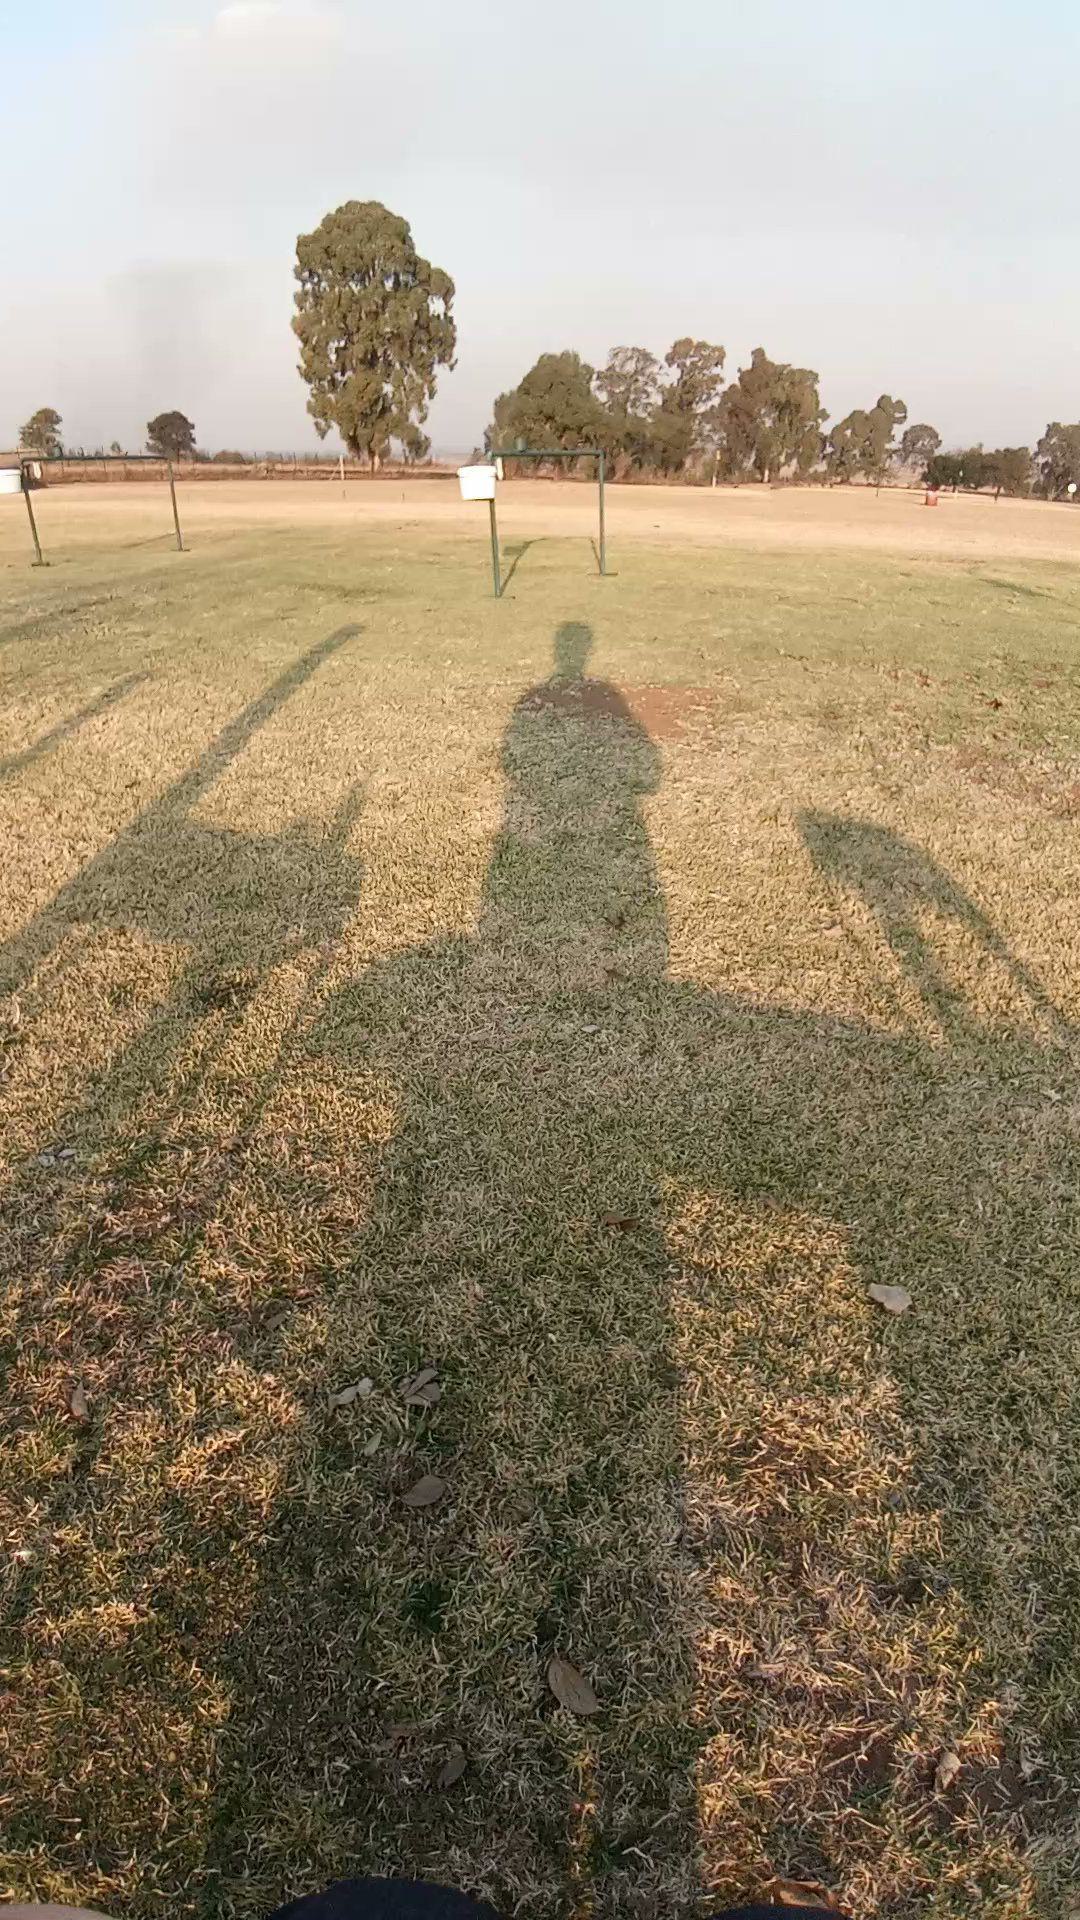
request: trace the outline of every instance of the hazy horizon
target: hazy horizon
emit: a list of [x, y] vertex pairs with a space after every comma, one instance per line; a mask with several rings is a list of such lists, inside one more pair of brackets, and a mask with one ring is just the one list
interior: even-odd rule
[[377, 198], [409, 219], [418, 248], [455, 278], [459, 365], [442, 376], [427, 428], [437, 452], [466, 452], [481, 438], [495, 394], [516, 382], [540, 352], [572, 347], [598, 365], [614, 344], [642, 344], [661, 354], [680, 333], [724, 343], [730, 378], [754, 347], [816, 369], [833, 418], [890, 391], [952, 443], [1034, 444], [1049, 419], [1080, 418], [1080, 350], [1071, 323], [1080, 277], [1072, 235], [1074, 82], [1080, 25], [1058, 0], [1022, 22], [1005, 1], [913, 0], [896, 19], [869, 18], [855, 0], [827, 0], [813, 13], [789, 0], [764, 0], [752, 15], [699, 0], [667, 10], [595, 0], [588, 12], [556, 0], [538, 17], [479, 0], [455, 17], [428, 0], [393, 18], [357, 0], [114, 0], [87, 11], [70, 0], [41, 0], [34, 14], [7, 22], [9, 187], [0, 228], [9, 265], [0, 392], [0, 444], [41, 404], [59, 408], [67, 444], [142, 446], [148, 416], [175, 405], [192, 417], [202, 446], [300, 450], [317, 446], [290, 328], [295, 237], [347, 198]]

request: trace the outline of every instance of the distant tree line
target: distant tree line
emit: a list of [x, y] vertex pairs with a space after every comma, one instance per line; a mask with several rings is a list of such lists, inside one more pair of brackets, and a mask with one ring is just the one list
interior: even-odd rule
[[[241, 466], [270, 464], [321, 465], [338, 466], [339, 454], [332, 451], [254, 451], [226, 448], [208, 452], [195, 445], [195, 425], [177, 410], [172, 410], [147, 423], [148, 435], [144, 450], [160, 459], [184, 457], [196, 463]], [[44, 408], [37, 411], [20, 429], [18, 445], [24, 451], [49, 458], [75, 460], [130, 460], [134, 454], [114, 438], [108, 446], [64, 445], [60, 435], [62, 417], [56, 409]]]
[[1080, 427], [1051, 423], [1034, 451], [1024, 447], [943, 451], [941, 434], [925, 421], [907, 425], [907, 404], [886, 394], [828, 426], [816, 371], [773, 360], [759, 346], [731, 384], [724, 385], [725, 348], [686, 336], [674, 343], [662, 361], [645, 347], [613, 347], [603, 368], [594, 370], [574, 351], [543, 354], [515, 388], [496, 397], [484, 451], [587, 446], [604, 450], [615, 478], [654, 474], [731, 482], [813, 478], [830, 484], [881, 483], [905, 473], [933, 486], [1066, 498], [1071, 481], [1080, 486]]
[[[602, 448], [615, 478], [652, 474], [699, 481], [817, 480], [831, 484], [881, 483], [894, 474], [917, 476], [932, 485], [1062, 498], [1080, 484], [1080, 424], [1049, 423], [1036, 448], [943, 450], [940, 432], [927, 422], [908, 423], [907, 403], [886, 393], [829, 426], [815, 370], [771, 359], [761, 346], [725, 385], [726, 349], [713, 342], [684, 335], [660, 359], [644, 346], [614, 346], [603, 368], [595, 369], [573, 351], [542, 354], [515, 388], [496, 397], [484, 450]], [[408, 223], [376, 201], [348, 201], [328, 214], [312, 232], [298, 236], [292, 326], [299, 344], [299, 370], [309, 389], [308, 410], [320, 439], [335, 429], [350, 452], [376, 469], [395, 445], [407, 462], [424, 462], [431, 454], [424, 428], [440, 369], [455, 365], [454, 281], [416, 250]], [[194, 424], [175, 409], [149, 421], [147, 446], [154, 453], [199, 459]], [[62, 452], [60, 413], [42, 407], [23, 425], [19, 444], [46, 453]]]
[[[1058, 490], [1036, 471], [1029, 448], [1020, 447], [984, 450], [980, 445], [950, 452], [937, 452], [927, 461], [923, 477], [931, 487], [983, 491], [991, 490], [997, 495], [1023, 496], [1036, 489], [1048, 497], [1058, 497]], [[1067, 476], [1059, 491], [1065, 493], [1068, 483]]]
[[[194, 424], [179, 409], [158, 414], [147, 423], [147, 452], [166, 458], [179, 457], [198, 458]], [[54, 407], [43, 407], [36, 410], [22, 426], [19, 435], [19, 446], [49, 458], [63, 457], [65, 450], [61, 436], [62, 416]], [[91, 456], [80, 446], [78, 450], [66, 449], [70, 457], [105, 457], [103, 448], [95, 449]], [[124, 456], [125, 450], [115, 438], [107, 451], [114, 457]]]

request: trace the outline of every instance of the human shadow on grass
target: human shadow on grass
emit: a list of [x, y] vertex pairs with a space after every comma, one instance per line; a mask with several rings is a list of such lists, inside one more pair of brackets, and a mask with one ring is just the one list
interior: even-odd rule
[[965, 997], [962, 985], [948, 977], [937, 930], [950, 922], [966, 931], [982, 966], [997, 969], [1012, 990], [1017, 1010], [1026, 1010], [1047, 1037], [1065, 1041], [1069, 1030], [1059, 1011], [1032, 970], [1017, 960], [985, 912], [922, 850], [891, 830], [873, 823], [809, 810], [799, 816], [799, 827], [812, 860], [831, 887], [836, 900], [854, 896], [865, 902], [881, 938], [903, 975], [914, 986], [927, 1013], [954, 1042], [985, 1037], [985, 1026]]
[[[662, 762], [617, 686], [587, 677], [588, 630], [562, 628], [553, 673], [520, 699], [504, 740], [505, 809], [473, 931], [381, 959], [318, 1006], [325, 976], [317, 964], [288, 1024], [230, 1089], [231, 1139], [203, 1141], [193, 1110], [210, 1075], [230, 1090], [229, 1047], [271, 969], [295, 955], [294, 928], [333, 947], [358, 898], [354, 789], [327, 830], [232, 836], [194, 811], [215, 778], [348, 633], [332, 636], [286, 672], [0, 955], [32, 1031], [52, 956], [73, 924], [143, 933], [183, 954], [176, 982], [59, 1134], [102, 1147], [106, 1168], [73, 1206], [62, 1166], [17, 1179], [4, 1218], [25, 1287], [13, 1310], [8, 1409], [42, 1503], [8, 1579], [8, 1724], [23, 1776], [5, 1822], [14, 1857], [61, 1862], [71, 1892], [198, 1900], [206, 1913], [262, 1911], [284, 1895], [350, 1870], [426, 1872], [492, 1893], [506, 1910], [670, 1911], [747, 1892], [774, 1872], [846, 1887], [912, 1912], [931, 1883], [1019, 1885], [1018, 1842], [1036, 1790], [1010, 1757], [1000, 1683], [1040, 1689], [1038, 1713], [1063, 1749], [1077, 1640], [1053, 1533], [1067, 1531], [1079, 1492], [1067, 1444], [1029, 1426], [1021, 1347], [1040, 1353], [1031, 1402], [1076, 1423], [1069, 1355], [1077, 1308], [1057, 1262], [1076, 1205], [1042, 1099], [1064, 1071], [1055, 1012], [973, 903], [920, 851], [872, 824], [807, 814], [804, 841], [842, 912], [872, 916], [898, 974], [879, 1027], [697, 987], [672, 971], [662, 885], [644, 814]], [[981, 1027], [943, 962], [957, 942], [1001, 980], [1001, 1021]], [[557, 1652], [591, 1677], [601, 1711], [583, 1722], [557, 1708], [544, 1674]], [[909, 1286], [917, 1306], [885, 1344], [864, 1296], [870, 1280]], [[46, 1407], [79, 1376], [91, 1383], [91, 1423], [50, 1442]], [[440, 1402], [408, 1408], [396, 1382], [437, 1365]], [[963, 1755], [958, 1781], [936, 1797], [925, 1772], [949, 1742]], [[400, 1497], [423, 1470], [446, 1479], [443, 1499], [415, 1512]], [[377, 1391], [330, 1409], [325, 1390], [372, 1375]], [[188, 1377], [194, 1354], [214, 1360], [201, 1404]], [[904, 1023], [904, 983], [934, 1027]], [[1049, 1329], [1063, 1374], [1045, 1379]], [[460, 1745], [467, 1771], [437, 1785]]]
[[[352, 786], [333, 819], [323, 825], [299, 819], [277, 834], [246, 834], [202, 820], [197, 806], [260, 730], [359, 629], [350, 625], [332, 633], [300, 656], [219, 733], [193, 766], [149, 805], [0, 950], [0, 1002], [18, 1010], [18, 1025], [1, 1030], [0, 1066], [11, 1070], [24, 1044], [33, 1044], [34, 1023], [63, 985], [62, 947], [79, 928], [115, 942], [151, 942], [183, 954], [183, 963], [141, 1027], [99, 1068], [85, 1097], [50, 1119], [48, 1135], [8, 1188], [0, 1219], [10, 1272], [26, 1268], [31, 1250], [51, 1232], [60, 1237], [67, 1274], [82, 1270], [89, 1285], [104, 1251], [131, 1256], [168, 1223], [186, 1237], [183, 1205], [172, 1214], [161, 1193], [176, 1181], [161, 1177], [162, 1158], [184, 1147], [186, 1114], [200, 1088], [213, 1078], [247, 1009], [272, 971], [318, 948], [313, 991], [358, 901], [362, 873], [348, 846], [360, 805], [360, 788]], [[309, 1015], [303, 1001], [272, 1057], [242, 1077], [232, 1100], [237, 1128], [253, 1128], [284, 1072], [290, 1041]], [[26, 1365], [35, 1347], [38, 1288], [32, 1284], [11, 1319], [5, 1355]], [[221, 1155], [201, 1172], [187, 1239], [198, 1239], [199, 1219], [234, 1170]], [[78, 1167], [88, 1159], [100, 1163], [93, 1188], [69, 1192]], [[95, 1345], [92, 1313], [72, 1353], [90, 1361]], [[168, 1291], [183, 1293], [184, 1273], [178, 1266]], [[110, 993], [123, 1005], [122, 970]], [[73, 1205], [87, 1207], [87, 1217], [68, 1221]], [[163, 1302], [148, 1298], [147, 1309], [157, 1314]]]
[[[252, 836], [203, 823], [196, 810], [199, 802], [260, 730], [321, 665], [360, 631], [351, 626], [339, 629], [308, 650], [218, 734], [193, 766], [135, 817], [122, 833], [84, 866], [27, 925], [0, 947], [0, 995], [20, 992], [74, 924], [137, 929], [154, 938], [182, 943], [190, 952], [193, 976], [217, 965], [239, 968], [258, 962], [269, 924], [271, 954], [295, 939], [296, 914], [303, 912], [310, 855], [302, 826], [278, 836]], [[119, 696], [116, 688], [56, 732], [66, 732]], [[357, 884], [350, 878], [344, 902], [356, 900]], [[33, 755], [54, 742], [50, 734], [28, 751]], [[122, 692], [144, 676], [135, 674], [119, 685]]]
[[[361, 887], [361, 868], [349, 845], [360, 799], [355, 782], [330, 820], [296, 821], [277, 834], [234, 833], [203, 818], [198, 805], [261, 729], [359, 630], [347, 626], [309, 648], [223, 728], [199, 759], [0, 949], [0, 1071], [9, 1087], [51, 1057], [39, 1031], [77, 979], [80, 994], [124, 995], [152, 1009], [15, 1167], [0, 1190], [0, 1339], [6, 1458], [0, 1527], [18, 1546], [0, 1567], [0, 1659], [5, 1663], [5, 1742], [16, 1771], [4, 1771], [3, 1874], [26, 1890], [88, 1898], [107, 1910], [127, 1897], [180, 1900], [202, 1858], [219, 1699], [214, 1660], [248, 1596], [245, 1570], [263, 1456], [252, 1433], [253, 1482], [231, 1481], [225, 1508], [196, 1513], [205, 1447], [220, 1446], [222, 1409], [242, 1403], [266, 1302], [303, 1291], [304, 1226], [292, 1222], [311, 1202], [311, 1171], [292, 1168], [259, 1126], [293, 1064], [296, 1045]], [[260, 998], [279, 969], [285, 1010], [260, 1015]], [[76, 1381], [89, 1396], [87, 1418], [71, 1418], [68, 1401]], [[178, 965], [154, 968], [158, 953], [177, 955]]]
[[54, 629], [62, 628], [65, 622], [79, 617], [97, 608], [115, 604], [116, 595], [107, 593], [90, 597], [67, 605], [59, 605], [50, 612], [25, 619], [0, 628], [0, 648], [27, 639], [33, 639]]
[[[1033, 1566], [1048, 1524], [1066, 1524], [1076, 1462], [1064, 1451], [1018, 1531], [1025, 1409], [1002, 1389], [1013, 1306], [1076, 1329], [1040, 1240], [1064, 1198], [1060, 1143], [1050, 1140], [977, 1216], [983, 1187], [1017, 1146], [1016, 1085], [1036, 1086], [1060, 1069], [1053, 1009], [980, 912], [932, 862], [883, 828], [813, 815], [803, 822], [818, 871], [875, 916], [935, 1012], [956, 1009], [918, 921], [951, 914], [1014, 996], [1000, 1035], [967, 1010], [934, 1037], [704, 989], [674, 976], [657, 864], [643, 812], [662, 763], [619, 688], [587, 677], [588, 630], [559, 629], [554, 671], [520, 699], [504, 739], [507, 798], [474, 929], [379, 960], [331, 997], [310, 1037], [311, 1063], [338, 1087], [395, 1108], [386, 1147], [370, 1147], [364, 1228], [310, 1307], [310, 1351], [339, 1383], [375, 1380], [341, 1408], [313, 1405], [269, 1526], [257, 1596], [220, 1671], [230, 1701], [220, 1743], [204, 1909], [255, 1912], [293, 1890], [348, 1872], [425, 1873], [488, 1893], [504, 1911], [681, 1911], [703, 1894], [732, 1899], [777, 1874], [861, 1890], [899, 1915], [958, 1876], [1020, 1888], [1020, 1848], [1037, 1794], [1007, 1753], [1001, 1651], [976, 1654], [980, 1627], [997, 1632], [1004, 1583], [994, 1576], [996, 1549], [1006, 1522]], [[905, 1284], [929, 1329], [912, 1363], [865, 1292], [869, 1283]], [[581, 1721], [556, 1706], [545, 1675], [555, 1655], [591, 1678], [600, 1712]], [[1011, 1653], [1024, 1672], [1072, 1650], [1075, 1634], [1030, 1623]], [[433, 1366], [438, 1402], [410, 1407], [398, 1383]], [[935, 1756], [954, 1741], [963, 1751], [957, 1780], [934, 1796]], [[423, 1473], [446, 1484], [430, 1508], [412, 1510], [402, 1496]], [[999, 1287], [1006, 1325], [987, 1327], [987, 1287]], [[973, 1513], [956, 1536], [956, 1486]]]
[[106, 712], [150, 676], [146, 671], [139, 671], [122, 676], [80, 709], [48, 730], [26, 748], [0, 758], [0, 779], [21, 771], [53, 751], [82, 727]]
[[[5, 1080], [20, 1070], [24, 1047], [35, 1048], [37, 1022], [66, 991], [64, 947], [84, 933], [118, 955], [85, 990], [109, 994], [115, 1008], [150, 997], [151, 1014], [97, 1070], [83, 1096], [52, 1117], [35, 1153], [11, 1173], [0, 1201], [0, 1236], [8, 1279], [0, 1347], [13, 1423], [61, 1410], [72, 1379], [107, 1380], [117, 1403], [137, 1387], [140, 1370], [164, 1361], [163, 1350], [187, 1323], [192, 1340], [206, 1332], [204, 1307], [186, 1281], [183, 1258], [155, 1262], [156, 1245], [166, 1238], [183, 1257], [199, 1244], [222, 1190], [236, 1179], [235, 1151], [272, 1097], [307, 1009], [302, 1001], [274, 1053], [231, 1081], [222, 1065], [247, 1010], [273, 970], [321, 947], [311, 979], [316, 984], [359, 896], [361, 868], [347, 848], [360, 800], [355, 787], [328, 824], [296, 821], [277, 834], [238, 833], [200, 818], [199, 803], [268, 721], [360, 630], [350, 625], [309, 648], [223, 728], [199, 759], [141, 813], [0, 950], [0, 1069]], [[47, 1528], [87, 1509], [97, 1468], [95, 1433], [88, 1428], [51, 1482]], [[233, 1135], [223, 1148], [188, 1121], [197, 1096], [217, 1076], [233, 1116]], [[41, 1605], [40, 1572], [31, 1558], [8, 1586], [6, 1618], [9, 1629]], [[154, 948], [184, 956], [156, 1003], [141, 975]], [[69, 1383], [41, 1406], [43, 1366]], [[102, 1817], [100, 1795], [82, 1816], [92, 1825]], [[104, 1678], [89, 1666], [95, 1692]]]

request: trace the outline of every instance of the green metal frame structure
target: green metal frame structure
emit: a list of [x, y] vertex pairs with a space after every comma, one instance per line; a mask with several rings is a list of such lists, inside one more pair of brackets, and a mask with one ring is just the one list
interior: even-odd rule
[[[519, 460], [568, 460], [591, 458], [597, 461], [598, 499], [598, 543], [597, 554], [599, 575], [606, 576], [605, 478], [606, 464], [604, 451], [593, 447], [539, 449], [522, 447], [490, 449], [487, 458], [489, 462]], [[495, 502], [493, 498], [489, 503], [494, 595], [498, 599], [502, 594], [498, 534]]]
[[30, 475], [29, 469], [35, 465], [43, 469], [54, 463], [72, 465], [94, 465], [114, 457], [128, 463], [164, 464], [167, 469], [167, 478], [170, 492], [176, 551], [186, 552], [179, 517], [173, 459], [167, 456], [147, 454], [101, 455], [84, 455], [40, 456], [28, 454], [21, 457], [19, 462], [24, 496], [36, 554], [33, 566], [47, 566], [42, 550], [31, 498]]

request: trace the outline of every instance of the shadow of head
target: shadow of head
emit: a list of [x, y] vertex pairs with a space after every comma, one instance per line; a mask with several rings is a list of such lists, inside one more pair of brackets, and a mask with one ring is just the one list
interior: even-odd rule
[[568, 622], [562, 624], [556, 632], [554, 644], [554, 670], [551, 678], [558, 681], [574, 681], [584, 676], [593, 644], [592, 629], [584, 623]]
[[566, 622], [554, 634], [553, 672], [522, 695], [504, 739], [502, 761], [509, 782], [508, 809], [513, 809], [515, 794], [550, 817], [559, 816], [565, 832], [576, 827], [578, 838], [599, 813], [615, 816], [636, 808], [641, 795], [656, 790], [660, 776], [660, 756], [651, 736], [631, 709], [621, 688], [610, 681], [586, 676], [595, 637], [586, 623]]
[[522, 694], [503, 740], [502, 764], [507, 779], [503, 818], [486, 877], [479, 927], [481, 942], [507, 951], [527, 940], [538, 968], [543, 955], [576, 979], [600, 979], [607, 964], [626, 974], [661, 973], [666, 965], [664, 910], [642, 800], [658, 787], [662, 763], [656, 746], [615, 684], [585, 676], [594, 638], [589, 626], [576, 622], [560, 625], [555, 635], [553, 672]]

